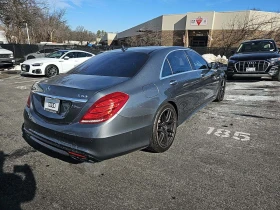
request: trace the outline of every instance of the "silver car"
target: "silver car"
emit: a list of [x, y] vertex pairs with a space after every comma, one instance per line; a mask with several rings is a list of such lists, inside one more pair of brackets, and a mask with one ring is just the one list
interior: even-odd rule
[[45, 48], [47, 49], [43, 49], [38, 51], [37, 52], [28, 54], [24, 56], [24, 59], [27, 60], [37, 58], [41, 58], [45, 57], [51, 53], [52, 53], [59, 50], [59, 48]]
[[94, 57], [76, 67], [66, 74], [60, 75], [34, 84], [30, 93], [24, 112], [23, 137], [30, 143], [35, 143], [42, 148], [47, 148], [58, 153], [84, 161], [100, 161], [122, 155], [140, 149], [147, 148], [155, 152], [163, 152], [169, 149], [174, 140], [177, 127], [198, 110], [214, 100], [222, 102], [225, 92], [226, 79], [223, 70], [213, 69], [201, 56], [191, 49], [180, 47], [138, 47], [105, 52]]

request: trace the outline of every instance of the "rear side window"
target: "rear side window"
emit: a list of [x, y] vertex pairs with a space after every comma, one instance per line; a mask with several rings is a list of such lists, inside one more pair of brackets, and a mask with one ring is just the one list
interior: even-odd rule
[[88, 57], [92, 57], [92, 55], [88, 53], [81, 52], [77, 52], [77, 57], [79, 58]]
[[69, 57], [71, 59], [72, 58], [76, 58], [77, 57], [77, 53], [75, 52], [71, 52], [67, 53], [64, 57]]
[[115, 52], [103, 53], [93, 57], [75, 68], [68, 73], [73, 74], [96, 75], [102, 76], [106, 76], [127, 77], [133, 77], [142, 67], [149, 58], [148, 54], [137, 52], [129, 52]]
[[172, 71], [170, 67], [169, 63], [167, 59], [165, 59], [165, 60], [162, 71], [162, 75], [160, 76], [165, 77], [171, 75], [172, 75]]
[[177, 50], [179, 51], [175, 51], [169, 54], [167, 58], [169, 62], [173, 72], [173, 74], [176, 74], [186, 72], [192, 70], [191, 66], [188, 60], [184, 51], [182, 50]]
[[203, 69], [207, 69], [208, 67], [207, 62], [198, 54], [192, 51], [187, 51], [187, 52], [189, 56], [189, 57], [193, 63], [196, 70]]

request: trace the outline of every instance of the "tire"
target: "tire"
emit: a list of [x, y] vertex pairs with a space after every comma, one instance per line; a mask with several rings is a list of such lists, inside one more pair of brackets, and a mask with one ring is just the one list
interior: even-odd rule
[[216, 102], [220, 102], [223, 101], [225, 93], [226, 85], [226, 79], [223, 79], [221, 82], [221, 84], [218, 91], [216, 98], [214, 101]]
[[160, 153], [167, 151], [171, 146], [174, 140], [176, 134], [177, 126], [177, 114], [175, 109], [172, 105], [168, 103], [161, 107], [157, 112], [154, 120], [152, 136], [149, 147], [147, 148], [148, 150], [153, 152]]
[[233, 80], [233, 76], [234, 75], [231, 74], [227, 75], [227, 80]]
[[36, 58], [33, 56], [29, 56], [28, 55], [27, 60]]
[[59, 73], [57, 66], [53, 65], [48, 65], [45, 70], [45, 73], [46, 77], [52, 77], [58, 75], [58, 71]]
[[278, 76], [273, 77], [272, 79], [276, 81], [280, 81], [280, 69], [277, 75]]

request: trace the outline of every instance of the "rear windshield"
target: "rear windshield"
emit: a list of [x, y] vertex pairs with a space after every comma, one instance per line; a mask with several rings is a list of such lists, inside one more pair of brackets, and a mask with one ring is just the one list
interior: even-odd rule
[[104, 76], [127, 77], [133, 77], [141, 68], [149, 58], [148, 54], [137, 52], [124, 52], [107, 52], [97, 55], [78, 66], [72, 70], [68, 72], [71, 74], [75, 74], [94, 75]]

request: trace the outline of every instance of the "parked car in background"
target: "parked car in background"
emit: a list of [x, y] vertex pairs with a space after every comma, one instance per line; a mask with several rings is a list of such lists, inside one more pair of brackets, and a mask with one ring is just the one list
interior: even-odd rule
[[60, 73], [64, 73], [68, 71], [92, 57], [94, 54], [88, 52], [76, 50], [60, 50], [52, 53], [48, 55], [44, 58], [37, 58], [24, 61], [21, 65], [21, 74], [24, 75], [44, 75], [48, 77], [51, 77], [56, 75]]
[[177, 127], [197, 111], [214, 100], [222, 102], [225, 92], [226, 81], [224, 71], [211, 68], [205, 60], [197, 53], [190, 49], [182, 47], [140, 47], [108, 51], [97, 55], [66, 73], [34, 84], [30, 93], [24, 112], [23, 137], [30, 143], [34, 142], [42, 147], [47, 148], [59, 153], [84, 161], [100, 161], [122, 155], [140, 149], [147, 148], [155, 152], [163, 152], [169, 149], [174, 140]]
[[26, 54], [28, 55], [24, 56], [25, 60], [37, 58], [41, 58], [46, 56], [49, 55], [49, 54], [54, 52], [60, 50], [59, 48], [46, 48], [41, 50], [40, 50], [34, 53]]
[[7, 68], [13, 67], [15, 63], [15, 59], [12, 51], [5, 49], [0, 46], [0, 68], [4, 67]]
[[243, 42], [233, 56], [230, 56], [226, 73], [229, 79], [235, 75], [244, 76], [255, 76], [259, 77], [266, 76], [270, 76], [272, 79], [280, 81], [280, 57], [279, 50], [274, 40], [268, 39], [261, 40], [254, 40]]

